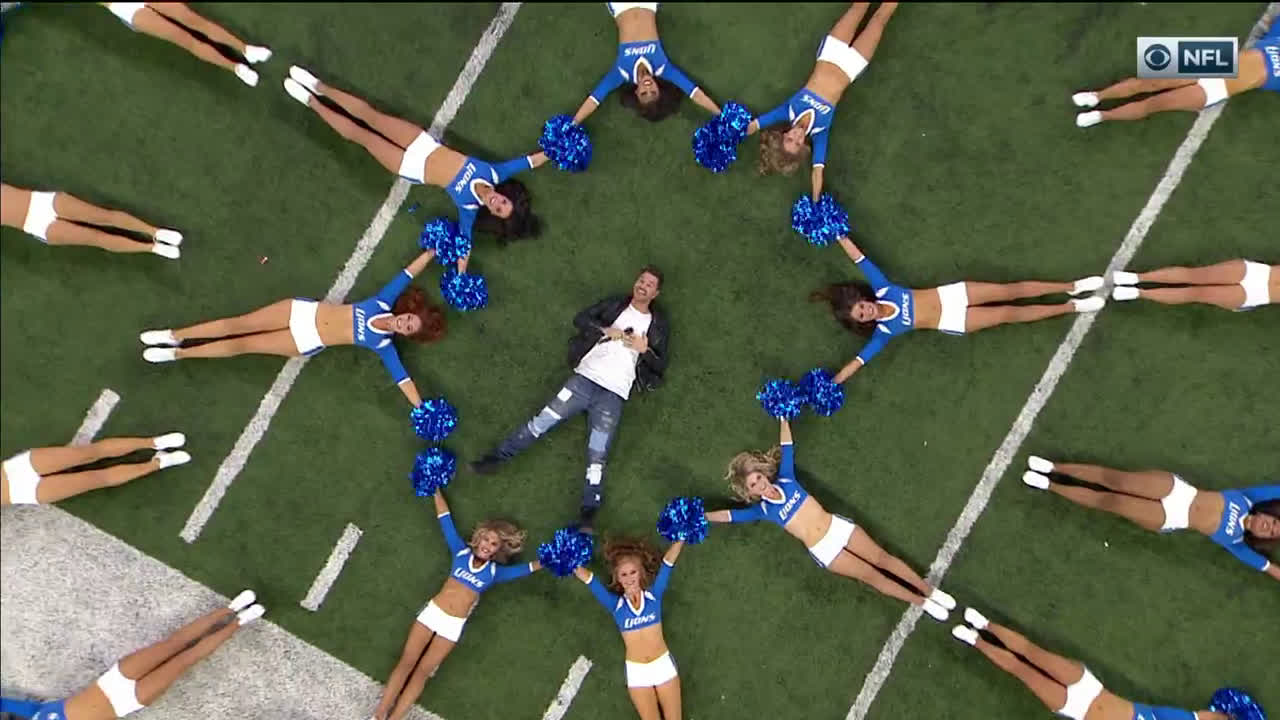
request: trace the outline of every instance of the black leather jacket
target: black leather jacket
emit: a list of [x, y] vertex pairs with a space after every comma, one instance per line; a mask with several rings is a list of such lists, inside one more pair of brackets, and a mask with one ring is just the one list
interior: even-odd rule
[[[568, 363], [571, 369], [576, 368], [581, 360], [601, 338], [601, 327], [608, 328], [630, 304], [630, 295], [619, 295], [604, 299], [576, 314], [573, 321], [577, 333], [569, 340]], [[647, 332], [648, 350], [640, 356], [637, 364], [634, 388], [643, 391], [652, 391], [660, 385], [669, 360], [669, 325], [665, 312], [655, 304], [651, 304], [649, 309], [652, 319]]]

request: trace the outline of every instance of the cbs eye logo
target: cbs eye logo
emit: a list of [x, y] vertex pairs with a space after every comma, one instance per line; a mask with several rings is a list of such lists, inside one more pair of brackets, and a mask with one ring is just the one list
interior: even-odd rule
[[1154, 44], [1145, 49], [1143, 56], [1143, 62], [1150, 70], [1158, 72], [1167, 68], [1172, 61], [1173, 57], [1169, 49], [1164, 44]]

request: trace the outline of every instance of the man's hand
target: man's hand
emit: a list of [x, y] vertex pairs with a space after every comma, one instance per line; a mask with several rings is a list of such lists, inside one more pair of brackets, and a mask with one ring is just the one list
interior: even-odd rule
[[640, 354], [645, 353], [649, 347], [646, 335], [630, 335], [624, 337], [623, 341], [626, 346]]
[[621, 340], [624, 336], [623, 331], [613, 327], [602, 327], [601, 330], [603, 335], [610, 340]]

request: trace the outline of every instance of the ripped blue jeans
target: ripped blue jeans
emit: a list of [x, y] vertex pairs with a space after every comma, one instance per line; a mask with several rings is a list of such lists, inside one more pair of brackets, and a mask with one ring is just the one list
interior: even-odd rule
[[599, 507], [603, 499], [603, 474], [609, 450], [621, 416], [624, 402], [623, 398], [575, 372], [539, 413], [505, 439], [495, 453], [504, 461], [523, 451], [561, 422], [584, 411], [588, 414], [588, 435], [585, 478], [582, 503], [583, 507]]

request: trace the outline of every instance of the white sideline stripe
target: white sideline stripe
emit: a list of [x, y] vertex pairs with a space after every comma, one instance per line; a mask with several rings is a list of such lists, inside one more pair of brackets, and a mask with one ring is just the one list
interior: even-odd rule
[[81, 446], [88, 445], [101, 430], [109, 416], [121, 399], [119, 395], [108, 387], [101, 391], [100, 395], [88, 411], [84, 420], [68, 445], [75, 446]]
[[362, 535], [362, 531], [354, 524], [348, 523], [342, 535], [330, 555], [325, 565], [313, 583], [307, 594], [301, 602], [301, 606], [309, 611], [316, 612], [339, 575], [351, 553]]
[[570, 669], [567, 676], [543, 716], [542, 720], [561, 720], [567, 712], [572, 701], [578, 692], [587, 674], [592, 666], [592, 662], [583, 656], [579, 656]]
[[[1019, 413], [1009, 432], [994, 454], [930, 568], [927, 579], [931, 585], [937, 586], [948, 570], [968, 535], [988, 504], [997, 483], [1007, 470], [1033, 425], [1096, 319], [1097, 312], [1078, 316]], [[1181, 180], [1187, 168], [1225, 107], [1225, 102], [1201, 111], [1144, 208], [1133, 222], [1120, 247], [1109, 262], [1105, 275], [1106, 283], [1100, 292], [1106, 297], [1112, 288], [1111, 278], [1114, 271], [1124, 269], [1136, 253], [1165, 204]], [[847, 715], [845, 720], [863, 720], [890, 673], [898, 655], [923, 613], [918, 606], [909, 606], [883, 648]], [[1249, 35], [1246, 45], [1252, 45], [1266, 27], [1261, 20]], [[1280, 11], [1280, 3], [1271, 3], [1263, 19]]]
[[[246, 465], [249, 455], [265, 435], [271, 421], [309, 358], [304, 356], [289, 358], [264, 396], [257, 410], [215, 473], [215, 478], [185, 523], [179, 536], [188, 543], [193, 543], [197, 539], [230, 486]], [[480, 39], [432, 122], [429, 133], [438, 138], [455, 117], [498, 43], [512, 23], [521, 3], [503, 3]], [[325, 297], [325, 302], [341, 302], [351, 290], [357, 277], [370, 260], [407, 196], [410, 186], [407, 181], [398, 178]]]
[[[0, 689], [6, 697], [38, 699], [66, 698], [89, 685], [118, 659], [163, 638], [187, 622], [228, 603], [229, 599], [55, 506], [5, 506], [0, 527], [0, 613]], [[271, 623], [271, 598], [266, 596], [267, 617], [243, 628], [227, 643], [176, 682], [168, 692], [140, 716], [152, 720], [191, 720], [195, 718], [289, 718], [299, 720], [367, 719], [379, 700], [382, 685], [359, 671]], [[443, 720], [415, 705], [407, 717], [413, 720]]]

